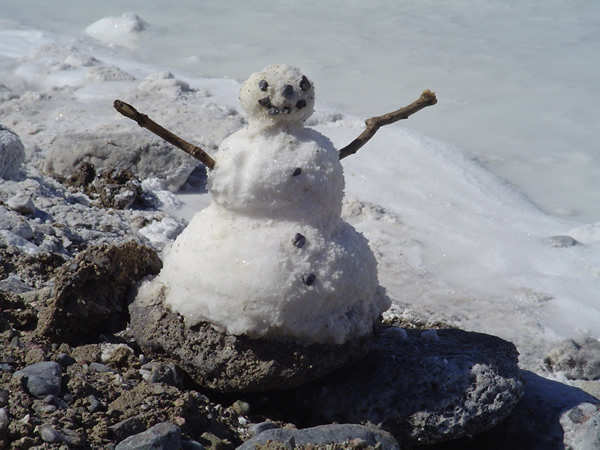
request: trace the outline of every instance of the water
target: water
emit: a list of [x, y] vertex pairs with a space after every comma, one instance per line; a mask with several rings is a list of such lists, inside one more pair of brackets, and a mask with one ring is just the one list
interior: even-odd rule
[[485, 166], [515, 184], [547, 212], [570, 217], [582, 223], [599, 222], [600, 150], [596, 134], [600, 118], [600, 92], [598, 86], [600, 35], [600, 2], [513, 0], [483, 3], [472, 0], [445, 2], [431, 0], [395, 1], [265, 2], [220, 1], [110, 0], [102, 2], [22, 0], [0, 5], [0, 17], [43, 29], [85, 38], [85, 27], [101, 18], [133, 11], [153, 26], [130, 51], [133, 58], [199, 76], [245, 79], [248, 74], [277, 61], [300, 66], [316, 83], [319, 101], [363, 118], [378, 115], [404, 105], [417, 98], [423, 89], [432, 89], [438, 96], [439, 104], [416, 115], [402, 125], [455, 144], [474, 154]]

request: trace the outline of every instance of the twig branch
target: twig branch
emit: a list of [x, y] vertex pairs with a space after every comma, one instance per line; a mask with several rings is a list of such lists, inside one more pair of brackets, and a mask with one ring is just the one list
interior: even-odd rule
[[215, 165], [214, 159], [207, 154], [204, 150], [184, 140], [161, 126], [152, 120], [146, 115], [139, 112], [132, 106], [120, 100], [115, 100], [113, 104], [114, 108], [122, 115], [137, 122], [139, 126], [147, 129], [173, 145], [186, 152], [204, 164], [209, 169], [213, 169]]
[[381, 126], [387, 125], [406, 118], [426, 107], [437, 104], [437, 98], [433, 92], [427, 90], [422, 93], [420, 98], [409, 105], [392, 112], [365, 120], [366, 128], [354, 141], [339, 151], [339, 157], [342, 159], [355, 153], [371, 139]]

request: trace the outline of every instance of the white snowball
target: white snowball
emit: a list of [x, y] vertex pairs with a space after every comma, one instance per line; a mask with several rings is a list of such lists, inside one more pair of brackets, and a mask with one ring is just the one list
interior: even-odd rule
[[13, 179], [17, 177], [22, 164], [25, 158], [25, 154], [24, 147], [18, 135], [0, 124], [0, 178], [5, 179]]

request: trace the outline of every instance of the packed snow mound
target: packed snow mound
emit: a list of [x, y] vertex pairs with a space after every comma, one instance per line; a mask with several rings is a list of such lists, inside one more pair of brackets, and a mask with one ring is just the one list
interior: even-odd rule
[[0, 126], [0, 178], [5, 179], [12, 179], [18, 176], [22, 164], [25, 158], [25, 154], [24, 147], [18, 135], [13, 132], [9, 129], [1, 125]]
[[149, 29], [150, 25], [134, 13], [129, 12], [117, 17], [106, 17], [99, 20], [88, 26], [85, 31], [89, 36], [106, 44], [114, 44], [126, 47], [134, 47], [139, 40], [143, 32]]
[[391, 303], [378, 283], [376, 260], [365, 237], [341, 219], [344, 184], [343, 170], [337, 151], [330, 140], [316, 131], [302, 126], [314, 106], [313, 86], [299, 70], [282, 65], [275, 65], [251, 76], [241, 89], [242, 104], [248, 115], [248, 126], [223, 141], [215, 158], [216, 164], [208, 179], [208, 189], [213, 198], [210, 206], [196, 214], [165, 256], [163, 269], [158, 278], [141, 289], [138, 298], [142, 301], [154, 298], [162, 291], [167, 306], [184, 317], [189, 327], [205, 321], [231, 334], [270, 338], [289, 337], [308, 343], [341, 343], [369, 334], [375, 322]]

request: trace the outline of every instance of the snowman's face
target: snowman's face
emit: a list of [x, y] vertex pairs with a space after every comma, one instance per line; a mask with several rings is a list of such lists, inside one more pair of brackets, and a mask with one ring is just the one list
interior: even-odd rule
[[251, 75], [243, 85], [240, 92], [240, 101], [243, 108], [247, 112], [249, 122], [259, 121], [277, 124], [302, 123], [311, 115], [314, 109], [314, 88], [311, 82], [296, 68], [282, 64], [270, 65], [262, 71]]

